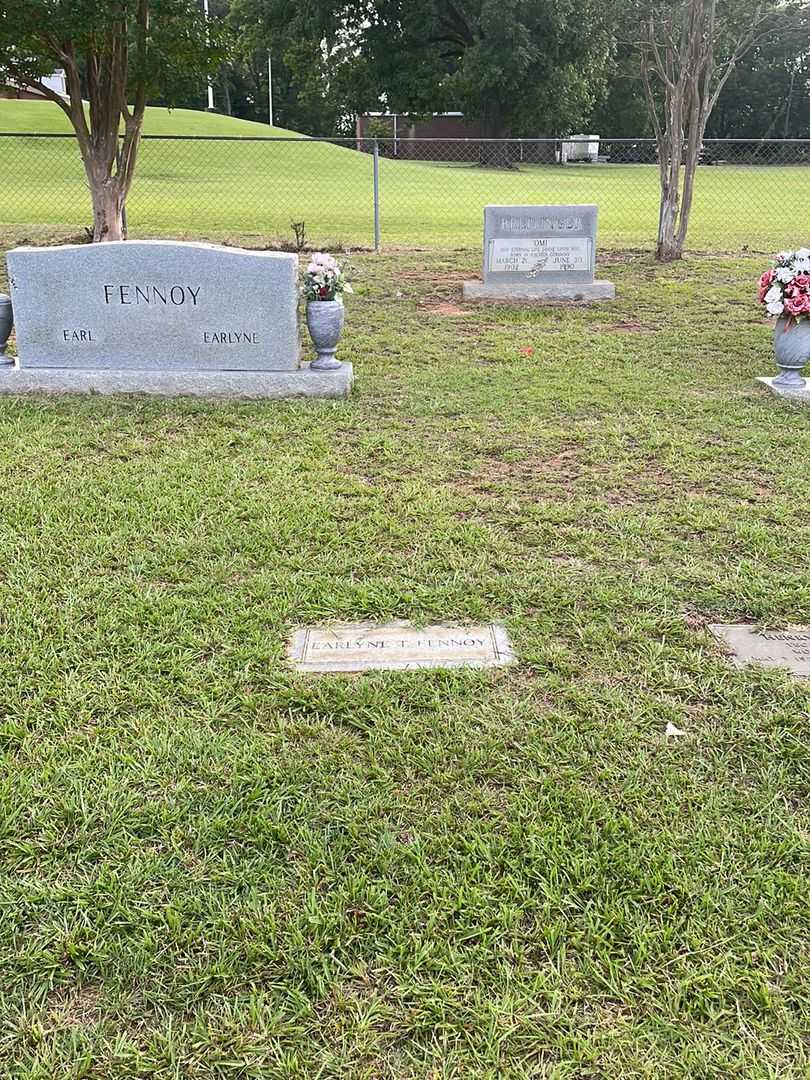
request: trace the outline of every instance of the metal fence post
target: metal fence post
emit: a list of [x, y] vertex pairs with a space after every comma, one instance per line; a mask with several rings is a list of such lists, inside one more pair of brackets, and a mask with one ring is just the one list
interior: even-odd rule
[[373, 142], [373, 190], [374, 212], [374, 249], [375, 253], [380, 253], [381, 243], [380, 214], [379, 185], [379, 141], [375, 138]]

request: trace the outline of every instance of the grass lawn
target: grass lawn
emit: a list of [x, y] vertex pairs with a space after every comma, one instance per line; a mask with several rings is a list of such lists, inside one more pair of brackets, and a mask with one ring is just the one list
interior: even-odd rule
[[[174, 141], [157, 138], [143, 141], [128, 210], [133, 235], [187, 232], [217, 238], [236, 233], [272, 241], [292, 240], [291, 221], [305, 221], [311, 241], [322, 246], [369, 246], [373, 241], [372, 161], [370, 155], [342, 146], [313, 142]], [[652, 246], [658, 219], [658, 169], [653, 165], [528, 166], [512, 170], [481, 169], [471, 165], [383, 160], [380, 169], [382, 238], [387, 245], [480, 247], [483, 207], [489, 203], [598, 203], [600, 214], [600, 244], [607, 247]], [[810, 202], [810, 166], [701, 166], [688, 242], [694, 250], [769, 251], [797, 244], [796, 230], [804, 224], [803, 208]], [[20, 136], [0, 140], [8, 171], [0, 188], [0, 223], [39, 226], [69, 225], [78, 230], [91, 220], [90, 202], [76, 145], [69, 139], [26, 139]], [[188, 110], [149, 109], [144, 130], [151, 135], [295, 135], [264, 125]], [[55, 104], [0, 100], [0, 132], [67, 130], [67, 123]]]
[[[606, 1078], [806, 1078], [810, 1069], [810, 948], [807, 687], [776, 671], [732, 669], [705, 630], [710, 621], [807, 621], [810, 417], [753, 387], [753, 376], [771, 370], [769, 332], [751, 302], [761, 259], [700, 258], [662, 269], [640, 254], [607, 256], [619, 299], [585, 310], [459, 306], [459, 281], [475, 273], [475, 253], [359, 256], [343, 356], [357, 364], [358, 388], [348, 402], [236, 404], [106, 399], [0, 400], [0, 633], [0, 900], [0, 1075], [21, 1079], [416, 1078]], [[522, 661], [515, 669], [314, 677], [295, 674], [283, 660], [285, 638], [299, 624], [364, 619], [506, 621]], [[668, 720], [687, 735], [665, 739]]]
[[[220, 114], [188, 109], [168, 109], [160, 107], [147, 107], [144, 122], [144, 131], [151, 135], [240, 136], [296, 135], [296, 133], [284, 129]], [[0, 100], [0, 131], [12, 133], [69, 133], [73, 130], [67, 118], [60, 108], [51, 102], [31, 100]]]

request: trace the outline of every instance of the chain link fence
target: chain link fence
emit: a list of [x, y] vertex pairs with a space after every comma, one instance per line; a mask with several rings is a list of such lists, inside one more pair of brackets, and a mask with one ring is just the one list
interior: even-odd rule
[[[128, 208], [129, 234], [255, 239], [259, 244], [295, 246], [296, 231], [308, 247], [479, 247], [482, 239], [482, 211], [485, 204], [543, 204], [596, 203], [599, 207], [599, 244], [609, 248], [651, 247], [657, 231], [659, 195], [655, 142], [648, 139], [559, 140], [366, 139], [146, 136], [143, 140]], [[703, 146], [687, 246], [694, 250], [764, 251], [810, 243], [807, 208], [810, 204], [810, 140], [707, 140]], [[49, 226], [78, 231], [91, 223], [90, 200], [75, 140], [71, 135], [0, 134], [0, 150], [4, 164], [0, 198], [1, 226]]]

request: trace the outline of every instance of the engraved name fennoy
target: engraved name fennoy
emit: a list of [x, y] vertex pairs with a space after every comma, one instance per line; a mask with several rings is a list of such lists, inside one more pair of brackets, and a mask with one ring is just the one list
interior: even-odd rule
[[482, 647], [487, 644], [483, 638], [467, 637], [465, 638], [418, 638], [414, 640], [403, 639], [395, 640], [376, 639], [371, 638], [342, 641], [317, 641], [310, 643], [310, 651], [327, 650], [354, 649], [417, 649], [466, 648]]
[[421, 668], [501, 666], [516, 661], [505, 627], [495, 624], [476, 626], [433, 626], [416, 629], [405, 623], [380, 625], [356, 624], [339, 626], [302, 628], [294, 634], [290, 644], [289, 656], [299, 670], [315, 672], [356, 672], [373, 669], [404, 670]]
[[162, 285], [148, 284], [143, 286], [135, 284], [121, 284], [117, 285], [103, 284], [105, 304], [136, 305], [170, 305], [179, 306], [189, 303], [196, 307], [200, 290], [199, 286], [195, 289], [188, 285]]

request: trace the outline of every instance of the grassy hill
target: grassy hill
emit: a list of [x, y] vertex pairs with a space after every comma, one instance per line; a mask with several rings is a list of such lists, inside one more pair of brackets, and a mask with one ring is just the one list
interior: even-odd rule
[[[367, 245], [373, 240], [372, 159], [353, 147], [314, 141], [215, 141], [212, 136], [295, 136], [296, 132], [200, 111], [148, 108], [143, 142], [128, 207], [131, 235], [259, 237], [260, 241], [292, 239], [291, 222], [305, 222], [308, 241], [320, 246]], [[468, 163], [421, 162], [383, 159], [380, 164], [382, 241], [390, 244], [480, 247], [483, 206], [487, 204], [597, 203], [601, 247], [652, 246], [658, 217], [658, 179], [655, 165], [524, 166], [507, 170], [483, 169]], [[90, 201], [77, 149], [72, 139], [26, 139], [22, 133], [69, 131], [67, 120], [52, 102], [4, 101], [0, 101], [0, 132], [13, 133], [0, 141], [5, 171], [0, 190], [0, 225], [84, 226], [91, 220]], [[689, 243], [699, 249], [768, 251], [797, 243], [810, 190], [810, 168], [725, 166], [700, 168]], [[172, 141], [160, 136], [197, 135], [200, 140]]]
[[[168, 109], [161, 107], [147, 107], [144, 125], [145, 133], [154, 135], [243, 136], [293, 135], [298, 134], [283, 129], [219, 114], [187, 109]], [[71, 131], [70, 124], [61, 109], [52, 102], [27, 100], [4, 100], [0, 101], [0, 132], [58, 133]]]

